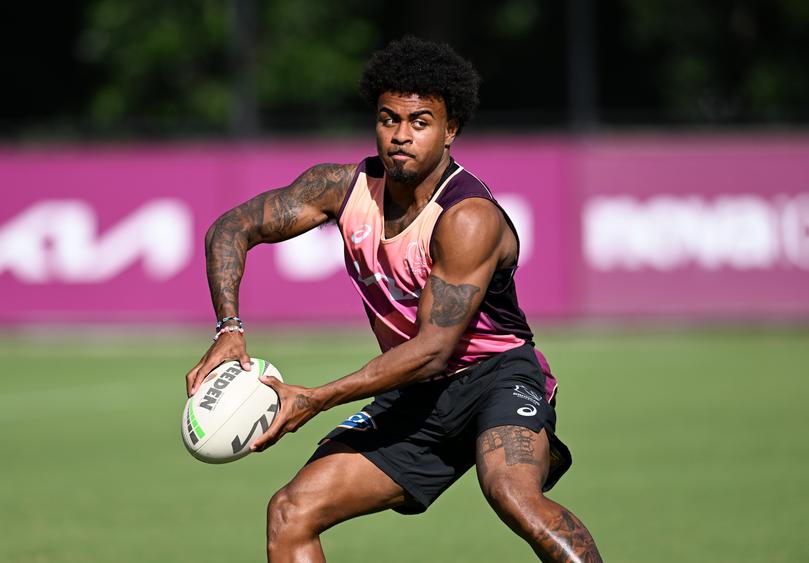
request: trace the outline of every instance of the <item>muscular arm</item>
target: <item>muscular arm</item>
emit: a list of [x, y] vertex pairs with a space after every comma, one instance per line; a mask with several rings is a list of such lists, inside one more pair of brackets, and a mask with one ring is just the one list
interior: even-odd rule
[[[228, 316], [238, 316], [239, 288], [244, 271], [247, 250], [262, 242], [279, 242], [301, 234], [336, 217], [356, 169], [354, 165], [321, 164], [310, 168], [287, 187], [265, 192], [227, 212], [217, 219], [205, 235], [207, 276], [213, 304], [218, 320]], [[249, 369], [250, 362], [243, 336], [237, 332], [223, 334], [210, 348], [186, 376], [186, 390], [189, 396], [194, 393], [203, 379], [214, 367], [227, 360], [238, 360], [244, 369]]]
[[492, 203], [481, 199], [470, 199], [456, 205], [445, 214], [434, 233], [432, 251], [433, 265], [429, 282], [422, 292], [418, 312], [419, 331], [415, 337], [375, 358], [358, 371], [342, 378], [313, 389], [295, 388], [267, 382], [286, 394], [287, 406], [283, 418], [255, 443], [257, 449], [263, 449], [278, 440], [284, 433], [295, 430], [318, 412], [348, 402], [405, 386], [443, 372], [456, 345], [482, 301], [495, 270], [511, 263], [516, 258], [516, 242], [501, 213]]
[[482, 199], [470, 199], [456, 205], [447, 212], [437, 227], [432, 244], [433, 265], [429, 282], [422, 292], [418, 313], [419, 332], [416, 337], [377, 357], [357, 372], [321, 388], [326, 408], [410, 384], [443, 372], [454, 349], [484, 297], [495, 270], [516, 256], [516, 244], [500, 211], [491, 203]]
[[247, 250], [258, 244], [279, 242], [294, 237], [335, 218], [356, 169], [354, 165], [321, 164], [310, 168], [287, 187], [265, 192], [227, 212], [217, 219], [206, 233], [205, 241], [207, 274], [213, 305], [218, 318], [237, 314], [239, 286], [243, 275]]

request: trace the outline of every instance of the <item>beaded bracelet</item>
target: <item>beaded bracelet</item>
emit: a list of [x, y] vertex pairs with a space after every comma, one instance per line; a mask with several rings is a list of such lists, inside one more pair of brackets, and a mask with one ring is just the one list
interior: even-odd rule
[[218, 331], [222, 328], [225, 323], [232, 321], [236, 321], [239, 328], [243, 328], [243, 323], [241, 319], [237, 316], [227, 316], [216, 322], [216, 330]]
[[240, 334], [244, 334], [244, 328], [237, 326], [233, 325], [231, 326], [227, 326], [220, 328], [213, 338], [214, 343], [222, 334], [229, 333], [239, 332]]

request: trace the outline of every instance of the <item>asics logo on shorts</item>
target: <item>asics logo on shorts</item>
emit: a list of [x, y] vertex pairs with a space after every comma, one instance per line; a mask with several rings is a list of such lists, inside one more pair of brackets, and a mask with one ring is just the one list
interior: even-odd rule
[[527, 405], [516, 410], [517, 414], [528, 417], [533, 416], [537, 414], [537, 408], [532, 405]]

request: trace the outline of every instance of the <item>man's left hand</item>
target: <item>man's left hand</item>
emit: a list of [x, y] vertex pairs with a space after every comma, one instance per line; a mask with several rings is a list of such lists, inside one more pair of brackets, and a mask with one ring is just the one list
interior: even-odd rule
[[276, 378], [269, 376], [260, 376], [260, 382], [274, 389], [278, 395], [279, 401], [279, 409], [269, 429], [253, 442], [250, 447], [251, 451], [260, 452], [275, 444], [287, 433], [296, 431], [322, 410], [322, 405], [313, 397], [312, 389], [299, 386], [285, 384]]

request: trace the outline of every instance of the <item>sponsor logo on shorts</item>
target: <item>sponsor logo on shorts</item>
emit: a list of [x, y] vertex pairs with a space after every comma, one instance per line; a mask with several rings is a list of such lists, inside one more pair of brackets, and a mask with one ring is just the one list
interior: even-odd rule
[[537, 408], [532, 405], [527, 405], [517, 409], [517, 414], [527, 417], [533, 416], [537, 414]]
[[[525, 400], [538, 406], [540, 405], [542, 400], [542, 396], [531, 390], [522, 385], [516, 384], [513, 392], [513, 396], [518, 398], [522, 400]], [[531, 413], [531, 415], [524, 415], [526, 416], [530, 416], [536, 413]]]
[[355, 430], [366, 431], [370, 429], [376, 429], [376, 425], [373, 419], [373, 417], [364, 411], [360, 411], [350, 417], [340, 424], [339, 423], [338, 428], [343, 428]]

